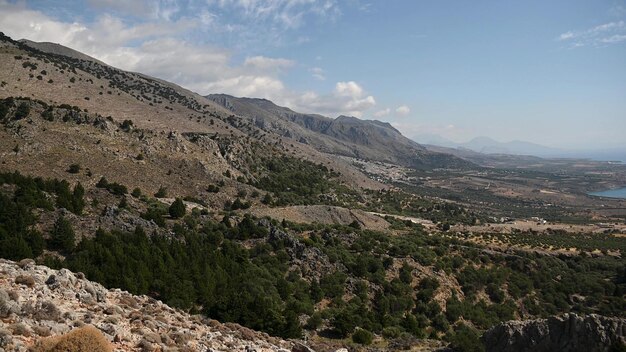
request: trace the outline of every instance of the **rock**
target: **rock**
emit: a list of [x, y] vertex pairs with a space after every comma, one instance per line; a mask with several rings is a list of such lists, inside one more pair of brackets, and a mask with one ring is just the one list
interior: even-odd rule
[[4, 290], [0, 288], [0, 318], [6, 318], [12, 314], [19, 313], [20, 309], [18, 304], [11, 299], [11, 295]]
[[304, 344], [298, 343], [294, 343], [296, 344], [292, 347], [291, 352], [316, 352]]
[[25, 270], [29, 270], [35, 267], [35, 261], [32, 259], [28, 258], [20, 261], [18, 264], [19, 267]]
[[626, 344], [626, 319], [605, 317], [594, 314], [582, 316], [571, 313], [545, 319], [521, 321], [511, 321], [499, 324], [485, 332], [482, 338], [488, 352], [497, 352], [501, 351], [514, 352], [530, 351], [543, 352], [553, 351], [586, 352], [607, 351], [615, 345]]
[[[0, 352], [28, 351], [29, 346], [43, 338], [53, 338], [88, 325], [98, 328], [116, 351], [231, 351], [279, 351], [286, 352], [292, 350], [294, 344], [232, 323], [224, 324], [199, 316], [194, 316], [169, 307], [162, 302], [147, 296], [135, 296], [119, 289], [109, 290], [98, 284], [85, 279], [84, 275], [73, 273], [66, 269], [55, 270], [29, 262], [19, 264], [11, 261], [0, 259], [0, 336]], [[32, 278], [32, 285], [25, 285], [23, 277]]]

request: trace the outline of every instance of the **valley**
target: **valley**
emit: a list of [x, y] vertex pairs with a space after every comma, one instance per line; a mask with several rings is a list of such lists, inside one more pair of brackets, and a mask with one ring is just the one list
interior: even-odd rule
[[[92, 323], [115, 350], [160, 351], [250, 350], [333, 351], [434, 351], [441, 350], [472, 351], [497, 350], [484, 342], [508, 321], [529, 321], [563, 315], [602, 316], [622, 322], [626, 317], [626, 199], [591, 197], [587, 193], [626, 185], [626, 165], [575, 159], [555, 159], [432, 150], [408, 139], [388, 123], [345, 116], [334, 118], [298, 113], [265, 100], [218, 95], [202, 96], [171, 83], [137, 73], [120, 70], [58, 45], [21, 42], [0, 34], [0, 258], [0, 334], [0, 351], [25, 351], [38, 340], [70, 331], [72, 317], [51, 308], [53, 318], [28, 303], [36, 292], [55, 292], [51, 305], [70, 312], [76, 304], [53, 286], [48, 277], [62, 273], [88, 293], [76, 299], [89, 300], [89, 280], [99, 283], [80, 316], [94, 315]], [[623, 346], [623, 337], [604, 334], [603, 347]], [[124, 329], [108, 329], [116, 324], [99, 314], [111, 315]], [[141, 314], [133, 319], [133, 310], [141, 308]], [[142, 327], [128, 328], [139, 320]]]

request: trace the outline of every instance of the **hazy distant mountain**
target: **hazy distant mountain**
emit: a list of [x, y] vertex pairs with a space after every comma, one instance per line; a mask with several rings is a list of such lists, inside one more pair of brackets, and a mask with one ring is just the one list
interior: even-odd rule
[[544, 157], [558, 157], [563, 155], [565, 151], [555, 148], [547, 147], [539, 144], [523, 141], [516, 140], [507, 142], [500, 142], [486, 136], [477, 137], [467, 142], [461, 143], [457, 143], [436, 135], [419, 135], [413, 138], [419, 143], [433, 145], [450, 148], [462, 148], [471, 150], [475, 152], [490, 154], [502, 154], [525, 155]]

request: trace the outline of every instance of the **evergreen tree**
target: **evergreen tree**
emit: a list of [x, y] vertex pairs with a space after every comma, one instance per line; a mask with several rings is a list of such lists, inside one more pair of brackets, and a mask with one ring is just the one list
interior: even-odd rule
[[72, 197], [72, 204], [73, 208], [72, 211], [76, 214], [80, 215], [85, 207], [85, 203], [84, 198], [85, 190], [83, 186], [79, 183], [77, 183], [73, 190]]
[[58, 250], [63, 251], [67, 253], [72, 252], [75, 247], [75, 234], [73, 229], [69, 221], [62, 216], [60, 216], [55, 223], [51, 235], [50, 243], [51, 247]]
[[169, 208], [169, 213], [171, 217], [175, 219], [180, 218], [184, 216], [186, 212], [186, 208], [184, 203], [181, 198], [176, 198], [176, 199], [171, 205]]

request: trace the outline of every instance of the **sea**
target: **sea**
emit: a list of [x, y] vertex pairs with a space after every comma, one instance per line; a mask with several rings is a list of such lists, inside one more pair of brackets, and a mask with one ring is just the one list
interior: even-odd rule
[[624, 188], [621, 188], [609, 190], [589, 193], [590, 195], [604, 197], [613, 198], [617, 198], [626, 199], [626, 187], [622, 187]]

